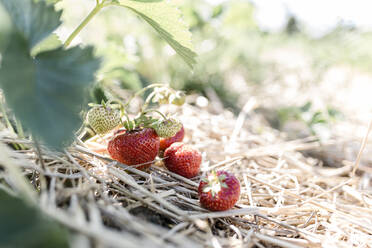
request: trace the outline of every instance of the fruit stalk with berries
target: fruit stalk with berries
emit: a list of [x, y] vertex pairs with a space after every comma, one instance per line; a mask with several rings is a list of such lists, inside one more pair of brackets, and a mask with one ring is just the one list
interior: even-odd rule
[[[145, 169], [149, 167], [158, 154], [160, 146], [160, 139], [168, 139], [167, 146], [174, 142], [182, 140], [179, 135], [172, 141], [173, 137], [177, 135], [183, 128], [182, 122], [173, 117], [168, 117], [156, 109], [147, 108], [152, 104], [169, 104], [182, 105], [185, 101], [185, 95], [181, 92], [175, 90], [167, 86], [157, 84], [153, 84], [146, 87], [136, 93], [125, 103], [111, 100], [106, 103], [102, 102], [100, 105], [96, 104], [91, 104], [91, 108], [87, 115], [87, 122], [96, 134], [103, 135], [121, 126], [125, 129], [123, 130], [119, 129], [108, 143], [107, 150], [111, 157], [116, 160], [127, 165], [138, 165], [138, 169]], [[129, 118], [128, 109], [132, 100], [150, 89], [154, 89], [146, 99], [139, 113], [133, 118]], [[154, 112], [159, 118], [153, 116]]]
[[[92, 129], [99, 135], [106, 134], [121, 125], [123, 128], [117, 130], [108, 142], [107, 151], [113, 159], [126, 165], [135, 167], [141, 170], [149, 168], [157, 156], [162, 157], [165, 167], [170, 171], [186, 178], [194, 178], [199, 174], [202, 161], [202, 156], [200, 152], [191, 145], [182, 143], [185, 133], [183, 125], [179, 120], [173, 117], [168, 117], [155, 108], [148, 108], [152, 103], [163, 104], [171, 103], [177, 105], [184, 104], [184, 95], [168, 87], [156, 85], [151, 85], [136, 93], [124, 104], [117, 101], [102, 102], [101, 105], [92, 105], [87, 115], [87, 120]], [[198, 189], [200, 204], [205, 208], [212, 211], [223, 211], [232, 208], [239, 199], [240, 193], [240, 184], [236, 177], [227, 171], [213, 171], [205, 177], [201, 179]], [[145, 101], [140, 112], [134, 118], [130, 118], [127, 110], [132, 100], [149, 89], [153, 89]], [[153, 114], [159, 115], [159, 118], [155, 118]]]

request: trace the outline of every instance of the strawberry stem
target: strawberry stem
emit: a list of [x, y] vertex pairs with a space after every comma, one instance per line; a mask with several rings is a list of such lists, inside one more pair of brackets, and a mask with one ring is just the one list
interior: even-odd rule
[[[131, 101], [138, 96], [150, 89], [158, 87], [165, 87], [170, 90], [173, 94], [176, 94], [176, 91], [168, 85], [162, 84], [152, 84], [145, 87], [138, 91], [134, 94], [131, 97], [123, 107], [126, 108], [130, 105]], [[144, 104], [142, 108], [141, 107], [142, 112], [145, 110], [156, 93], [152, 92], [146, 99]]]
[[128, 115], [124, 112], [123, 114], [126, 118], [126, 121], [123, 123], [122, 123], [125, 129], [129, 131], [133, 130], [134, 128], [134, 126]]
[[95, 7], [82, 22], [71, 34], [67, 39], [64, 44], [65, 49], [66, 48], [70, 45], [73, 40], [81, 31], [91, 20], [105, 5], [104, 4], [106, 0], [103, 0], [100, 4], [98, 0], [96, 3], [96, 5]]
[[146, 98], [145, 102], [141, 108], [141, 113], [145, 113], [144, 112], [147, 108], [150, 103], [151, 99], [156, 95], [156, 92], [154, 91]]
[[157, 87], [163, 87], [166, 85], [162, 84], [152, 84], [145, 87], [138, 91], [134, 94], [131, 97], [124, 106], [124, 108], [127, 108], [130, 104], [132, 100], [138, 96], [146, 91], [146, 90]]
[[155, 109], [147, 109], [149, 110], [145, 110], [142, 114], [144, 115], [148, 113], [153, 112], [157, 113], [162, 116], [163, 119], [167, 121], [168, 119], [164, 114], [159, 111]]

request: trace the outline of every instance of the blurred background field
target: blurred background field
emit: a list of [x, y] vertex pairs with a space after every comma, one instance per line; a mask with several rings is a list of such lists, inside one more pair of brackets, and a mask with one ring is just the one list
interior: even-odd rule
[[[190, 25], [198, 58], [195, 68], [191, 70], [159, 36], [144, 22], [124, 9], [116, 8], [108, 8], [91, 22], [76, 40], [75, 44], [85, 43], [97, 45], [97, 54], [104, 57], [104, 65], [99, 74], [100, 83], [96, 91], [96, 101], [100, 101], [104, 89], [106, 95], [114, 94], [118, 87], [136, 90], [150, 83], [166, 83], [190, 93], [198, 93], [213, 101], [215, 105], [224, 106], [237, 114], [252, 97], [256, 102], [255, 111], [262, 113], [271, 126], [287, 133], [289, 139], [315, 135], [323, 141], [329, 141], [330, 137], [338, 139], [338, 144], [344, 144], [345, 139], [356, 149], [367, 125], [371, 113], [372, 99], [369, 95], [372, 90], [372, 50], [370, 46], [372, 39], [372, 26], [367, 10], [372, 5], [365, 1], [310, 1], [247, 1], [241, 0], [221, 1], [179, 1], [185, 22]], [[78, 0], [65, 0], [56, 5], [65, 8], [63, 16], [65, 24], [57, 33], [63, 41], [94, 5], [94, 1]], [[348, 151], [348, 159], [355, 155], [355, 151]], [[334, 151], [345, 152], [339, 148], [332, 147]]]

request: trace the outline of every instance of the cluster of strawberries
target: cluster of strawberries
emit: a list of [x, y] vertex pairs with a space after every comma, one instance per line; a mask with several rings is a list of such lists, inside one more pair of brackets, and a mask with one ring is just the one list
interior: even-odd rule
[[[199, 174], [202, 160], [202, 155], [197, 149], [190, 145], [182, 142], [185, 135], [185, 130], [181, 122], [174, 118], [169, 118], [165, 116], [157, 110], [153, 110], [161, 115], [164, 119], [160, 120], [146, 115], [149, 111], [142, 111], [138, 117], [131, 121], [126, 114], [126, 121], [122, 122], [120, 114], [111, 104], [102, 103], [93, 107], [88, 113], [87, 118], [89, 125], [93, 128], [96, 133], [101, 134], [105, 133], [117, 127], [121, 122], [124, 128], [117, 131], [108, 143], [107, 150], [112, 158], [126, 165], [134, 166], [138, 169], [143, 170], [149, 168], [157, 156], [162, 157], [164, 164], [168, 170], [172, 172], [187, 178], [193, 178]], [[213, 211], [218, 211], [227, 210], [233, 207], [238, 200], [240, 195], [240, 185], [235, 176], [228, 172], [224, 171], [212, 171], [200, 180], [198, 191], [201, 205], [206, 208]], [[172, 100], [177, 100], [175, 105], [182, 105], [184, 100], [180, 99], [180, 94], [170, 94], [169, 91], [161, 90], [162, 96], [154, 94], [152, 95], [164, 102], [171, 96], [175, 96]]]

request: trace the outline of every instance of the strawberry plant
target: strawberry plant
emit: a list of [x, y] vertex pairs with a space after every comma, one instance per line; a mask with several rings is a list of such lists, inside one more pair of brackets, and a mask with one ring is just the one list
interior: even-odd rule
[[[51, 147], [59, 149], [73, 141], [75, 132], [81, 125], [81, 112], [86, 105], [88, 93], [92, 87], [95, 80], [95, 74], [100, 67], [100, 59], [94, 56], [94, 47], [88, 46], [69, 47], [71, 43], [90, 21], [95, 16], [103, 9], [109, 7], [122, 7], [128, 9], [151, 25], [159, 34], [183, 59], [190, 67], [194, 64], [196, 55], [193, 51], [191, 41], [191, 34], [183, 21], [176, 5], [169, 1], [155, 0], [96, 0], [96, 5], [90, 13], [62, 44], [53, 32], [57, 28], [62, 25], [61, 18], [62, 11], [56, 11], [53, 4], [58, 1], [32, 0], [0, 0], [0, 86], [4, 93], [8, 105], [33, 137], [41, 140]], [[170, 99], [164, 99], [177, 104], [182, 104], [185, 98], [179, 92]]]
[[64, 228], [45, 216], [41, 211], [33, 206], [30, 206], [24, 199], [20, 199], [8, 194], [4, 191], [0, 189], [0, 199], [1, 203], [0, 208], [0, 217], [2, 221], [0, 225], [0, 247], [21, 247], [25, 248], [44, 247], [48, 247], [63, 248], [68, 247], [68, 231]]

